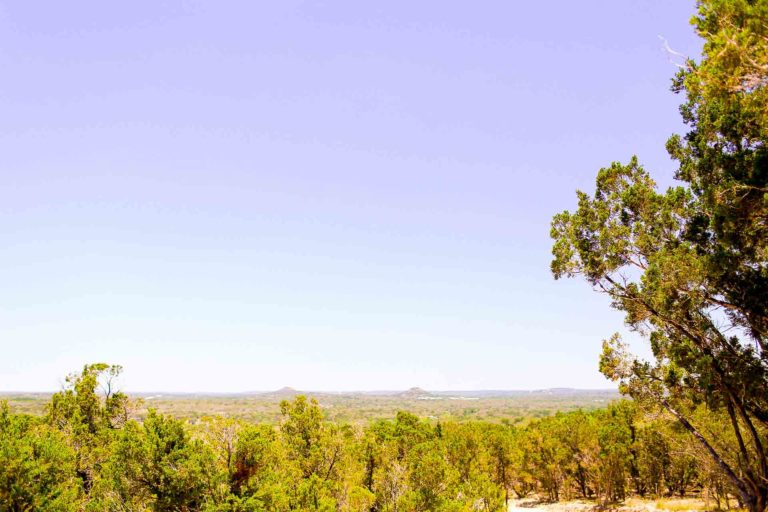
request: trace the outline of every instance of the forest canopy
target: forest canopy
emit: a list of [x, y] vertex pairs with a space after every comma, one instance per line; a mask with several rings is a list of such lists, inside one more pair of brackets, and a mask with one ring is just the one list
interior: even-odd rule
[[[736, 504], [719, 468], [709, 462], [672, 417], [648, 416], [631, 401], [617, 402], [604, 409], [560, 413], [518, 425], [473, 421], [462, 423], [421, 418], [404, 411], [390, 419], [353, 424], [327, 421], [321, 405], [303, 395], [281, 402], [281, 419], [276, 423], [256, 423], [214, 415], [192, 423], [150, 410], [146, 416], [134, 417], [136, 403], [109, 385], [121, 368], [97, 363], [68, 378], [67, 387], [50, 399], [45, 416], [13, 414], [5, 403], [0, 409], [0, 509], [12, 511], [287, 511], [504, 511], [510, 500], [535, 496], [548, 500], [583, 498], [611, 504], [633, 495], [650, 498], [704, 494], [720, 507]], [[697, 412], [697, 422], [723, 430], [724, 420], [703, 409]]]

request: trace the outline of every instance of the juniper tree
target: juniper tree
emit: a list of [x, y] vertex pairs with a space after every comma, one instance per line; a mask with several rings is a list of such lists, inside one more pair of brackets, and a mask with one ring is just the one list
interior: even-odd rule
[[[600, 368], [607, 377], [620, 381], [622, 391], [639, 400], [664, 406], [698, 441], [727, 478], [742, 503], [753, 512], [768, 508], [768, 461], [766, 454], [768, 419], [768, 183], [768, 91], [768, 0], [701, 0], [692, 22], [705, 44], [700, 62], [689, 61], [673, 80], [673, 91], [686, 96], [680, 112], [690, 130], [683, 136], [671, 136], [666, 148], [679, 165], [675, 178], [681, 183], [662, 192], [634, 156], [626, 165], [616, 163], [598, 172], [594, 195], [579, 191], [577, 211], [557, 214], [552, 221], [553, 254], [552, 269], [555, 278], [581, 276], [612, 299], [612, 306], [626, 313], [626, 324], [649, 338], [654, 361], [640, 361], [629, 354], [617, 334], [605, 342]], [[692, 410], [701, 406], [726, 413], [737, 444], [728, 448], [707, 435], [692, 420]]]

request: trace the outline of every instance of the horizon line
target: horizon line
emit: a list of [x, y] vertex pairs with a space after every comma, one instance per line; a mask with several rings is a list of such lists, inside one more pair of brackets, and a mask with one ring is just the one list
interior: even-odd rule
[[[554, 391], [599, 392], [619, 392], [618, 388], [607, 387], [603, 388], [582, 388], [562, 386], [557, 386], [546, 388], [521, 388], [503, 389], [499, 388], [471, 389], [427, 389], [416, 387], [401, 389], [351, 389], [347, 390], [339, 389], [329, 390], [298, 389], [288, 386], [284, 386], [276, 389], [260, 390], [228, 391], [207, 391], [203, 390], [181, 391], [153, 390], [119, 391], [129, 395], [134, 394], [197, 395], [216, 395], [223, 396], [240, 395], [273, 394], [283, 392], [290, 392], [298, 394], [306, 393], [347, 394], [401, 394], [416, 391], [427, 393], [527, 393]], [[54, 394], [66, 388], [55, 390], [0, 390], [0, 395], [17, 394]]]

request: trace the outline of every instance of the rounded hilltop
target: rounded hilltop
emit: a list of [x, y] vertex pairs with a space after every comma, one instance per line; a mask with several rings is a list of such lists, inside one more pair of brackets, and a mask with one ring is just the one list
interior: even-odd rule
[[432, 394], [425, 390], [419, 387], [412, 387], [398, 394], [399, 397], [406, 398], [411, 398], [413, 399], [428, 396], [432, 396]]
[[294, 388], [287, 386], [285, 386], [270, 392], [264, 394], [276, 398], [292, 398], [302, 393]]

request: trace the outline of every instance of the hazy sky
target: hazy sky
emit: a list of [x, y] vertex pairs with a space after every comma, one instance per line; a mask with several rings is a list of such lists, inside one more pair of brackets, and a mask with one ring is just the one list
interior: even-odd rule
[[676, 69], [663, 49], [659, 34], [678, 52], [697, 57], [700, 44], [687, 22], [695, 8], [692, 1], [418, 2], [100, 2], [30, 2], [0, 1], [0, 390], [55, 390], [67, 373], [95, 361], [123, 364], [125, 390], [244, 391], [292, 386], [301, 389], [494, 389], [610, 386], [596, 368], [601, 339], [622, 328], [622, 316], [581, 280], [554, 281], [549, 271], [551, 215], [575, 205], [575, 188], [591, 191], [598, 168], [636, 154], [660, 181], [668, 184], [675, 166], [663, 150], [667, 136], [682, 129], [669, 81]]

